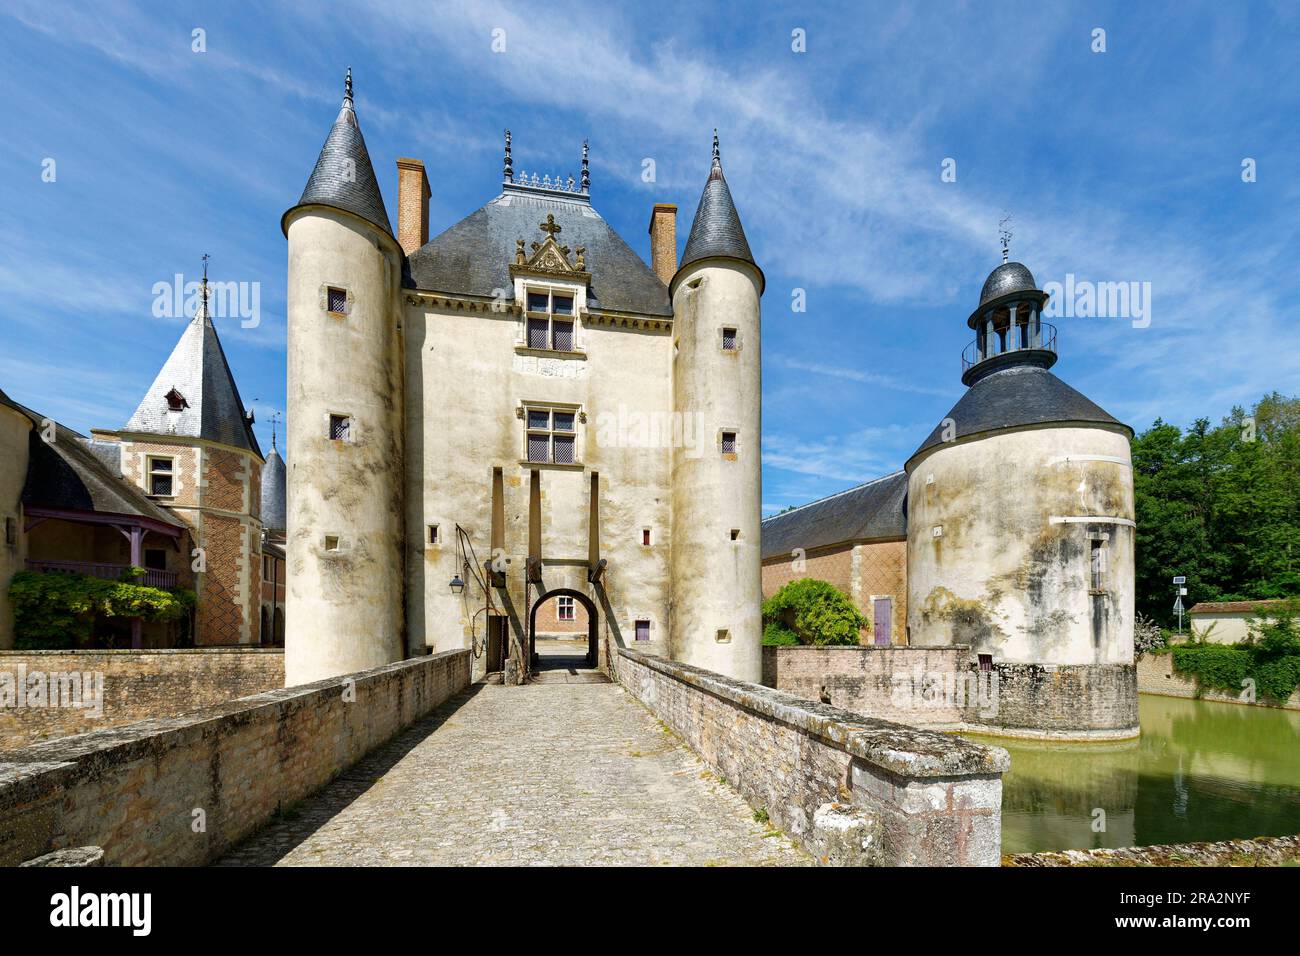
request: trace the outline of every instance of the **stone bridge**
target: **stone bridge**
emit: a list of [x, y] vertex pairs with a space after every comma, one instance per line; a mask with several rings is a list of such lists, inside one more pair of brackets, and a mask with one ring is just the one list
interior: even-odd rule
[[70, 737], [0, 754], [0, 863], [10, 865], [74, 847], [99, 846], [108, 865], [553, 864], [705, 865], [908, 864], [995, 865], [999, 862], [1001, 775], [1008, 762], [1004, 750], [864, 717], [687, 666], [616, 648], [612, 680], [575, 665], [543, 669], [541, 681], [520, 688], [472, 681], [469, 651], [444, 652], [310, 685], [275, 690], [193, 712]]

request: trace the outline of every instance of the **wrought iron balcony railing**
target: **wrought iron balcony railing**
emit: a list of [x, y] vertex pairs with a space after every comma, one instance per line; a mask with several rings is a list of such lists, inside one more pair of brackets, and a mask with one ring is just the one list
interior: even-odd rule
[[962, 374], [984, 361], [1009, 353], [1029, 350], [1056, 352], [1056, 328], [1052, 324], [1039, 321], [1036, 325], [1025, 323], [977, 338], [964, 349], [962, 355]]

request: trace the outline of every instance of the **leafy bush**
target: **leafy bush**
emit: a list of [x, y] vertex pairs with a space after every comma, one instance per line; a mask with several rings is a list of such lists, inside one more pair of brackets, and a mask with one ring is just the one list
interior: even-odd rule
[[[768, 632], [772, 629], [774, 640], [779, 634], [783, 639], [786, 632], [794, 635], [799, 643], [818, 645], [858, 645], [860, 632], [868, 622], [843, 593], [827, 582], [810, 578], [805, 578], [785, 585], [763, 603], [764, 641], [768, 642]], [[780, 633], [774, 629], [774, 625], [780, 628]]]
[[[195, 602], [195, 593], [185, 587], [168, 590], [139, 585], [127, 580], [115, 582], [75, 573], [47, 573], [23, 571], [14, 575], [9, 590], [15, 621], [15, 647], [19, 649], [64, 649], [84, 645], [93, 636], [96, 619], [119, 617], [126, 618], [139, 617], [147, 621], [176, 620], [186, 615]], [[136, 569], [129, 569], [124, 577], [137, 578]]]
[[1251, 619], [1248, 640], [1236, 645], [1213, 644], [1198, 640], [1173, 648], [1174, 667], [1181, 673], [1194, 676], [1200, 685], [1241, 693], [1245, 679], [1253, 679], [1258, 695], [1277, 701], [1285, 701], [1300, 683], [1300, 622], [1295, 601]]
[[777, 621], [765, 623], [762, 642], [766, 646], [796, 646], [800, 644], [799, 636], [786, 625]]

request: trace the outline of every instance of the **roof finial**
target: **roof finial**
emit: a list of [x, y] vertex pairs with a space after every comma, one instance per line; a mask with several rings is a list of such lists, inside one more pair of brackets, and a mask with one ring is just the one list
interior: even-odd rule
[[345, 80], [345, 94], [344, 101], [345, 105], [351, 107], [353, 98], [353, 93], [352, 72], [350, 66], [347, 69]]
[[280, 417], [280, 413], [277, 411], [272, 414], [269, 419], [272, 426], [272, 449], [277, 449], [277, 442], [276, 427]]
[[201, 307], [201, 316], [206, 323], [209, 319], [208, 308], [209, 289], [208, 291], [208, 263], [210, 256], [206, 253], [202, 255], [203, 269], [203, 275], [201, 287], [202, 302]]
[[717, 127], [714, 130], [712, 149], [712, 164], [713, 168], [721, 168], [720, 155], [720, 148]]
[[1007, 212], [999, 222], [999, 232], [1002, 248], [1002, 260], [1004, 264], [1009, 262], [1009, 244], [1012, 237], [1012, 231], [1010, 227], [1011, 215]]
[[583, 192], [589, 192], [590, 186], [589, 157], [589, 149], [588, 140], [584, 138], [581, 169], [581, 178], [580, 187]]
[[509, 129], [505, 129], [504, 134], [505, 147], [504, 148], [504, 156], [503, 177], [506, 182], [513, 182], [513, 170], [511, 148], [511, 133]]

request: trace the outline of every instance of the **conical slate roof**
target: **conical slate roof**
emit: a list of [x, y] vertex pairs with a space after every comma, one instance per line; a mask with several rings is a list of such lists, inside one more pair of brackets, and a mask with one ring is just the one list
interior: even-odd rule
[[185, 330], [140, 404], [125, 426], [124, 431], [185, 436], [213, 441], [249, 450], [261, 457], [261, 452], [205, 302]]
[[913, 455], [912, 460], [928, 449], [944, 443], [945, 437], [957, 439], [1000, 430], [1050, 424], [1081, 423], [1130, 429], [1089, 399], [1044, 368], [1032, 365], [1018, 365], [997, 370], [975, 382], [943, 419], [952, 431], [946, 436], [943, 422], [934, 429]]
[[273, 442], [272, 448], [267, 456], [261, 478], [261, 517], [263, 526], [267, 531], [284, 533], [287, 527], [286, 520], [286, 466]]
[[755, 264], [737, 211], [722, 170], [717, 136], [715, 132], [713, 151], [713, 164], [696, 212], [678, 271], [699, 260], [719, 257], [736, 259]]
[[353, 104], [351, 73], [349, 68], [341, 109], [329, 133], [305, 188], [297, 204], [282, 216], [282, 229], [290, 211], [304, 205], [324, 205], [352, 213], [392, 236], [391, 226]]

